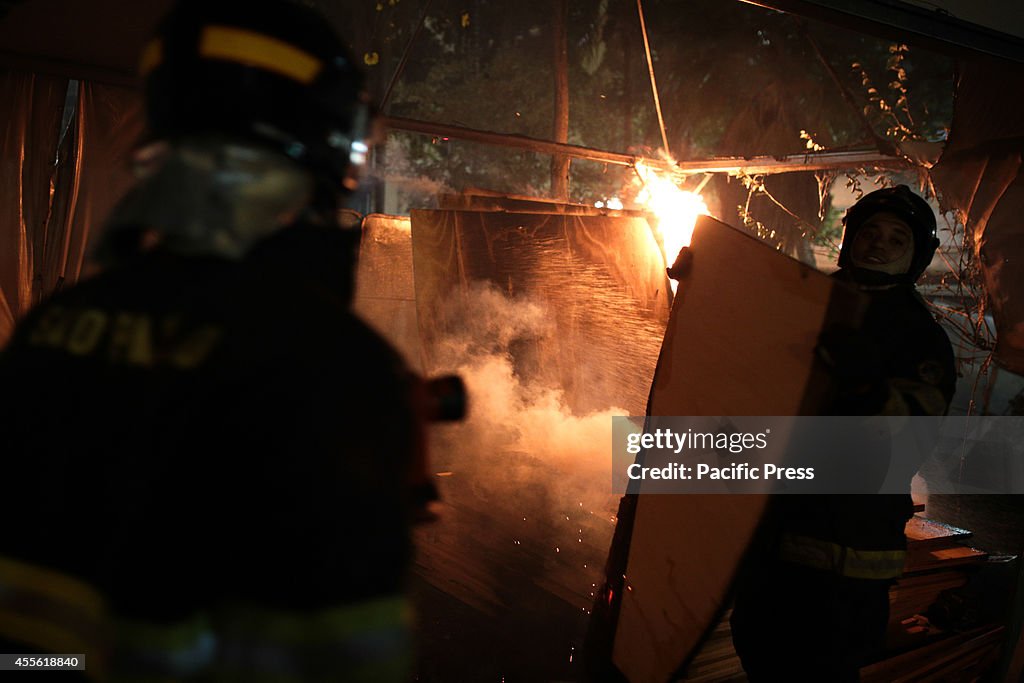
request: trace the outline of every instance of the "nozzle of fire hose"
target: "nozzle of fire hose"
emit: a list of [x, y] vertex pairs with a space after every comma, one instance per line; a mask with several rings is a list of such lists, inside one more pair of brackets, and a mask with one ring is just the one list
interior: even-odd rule
[[455, 375], [449, 375], [425, 380], [426, 408], [426, 417], [428, 421], [436, 422], [447, 421], [459, 421], [465, 417], [467, 405], [467, 395], [464, 383], [460, 377]]

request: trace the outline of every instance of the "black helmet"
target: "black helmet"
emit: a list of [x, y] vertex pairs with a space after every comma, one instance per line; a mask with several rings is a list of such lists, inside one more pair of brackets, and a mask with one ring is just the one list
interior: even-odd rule
[[281, 0], [182, 0], [163, 20], [154, 39], [144, 48], [139, 69], [145, 78], [145, 93], [150, 137], [171, 140], [185, 136], [221, 133], [275, 147], [332, 186], [354, 188], [355, 182], [349, 171], [365, 162], [369, 113], [362, 91], [363, 79], [338, 36], [332, 31], [325, 19], [306, 7]]
[[848, 209], [843, 221], [845, 228], [838, 264], [842, 268], [849, 268], [853, 266], [850, 253], [853, 237], [862, 224], [878, 212], [889, 212], [901, 218], [912, 229], [914, 241], [914, 253], [908, 274], [910, 281], [916, 281], [930, 263], [939, 244], [936, 234], [936, 220], [933, 210], [927, 202], [904, 184], [892, 187], [880, 189], [866, 195]]

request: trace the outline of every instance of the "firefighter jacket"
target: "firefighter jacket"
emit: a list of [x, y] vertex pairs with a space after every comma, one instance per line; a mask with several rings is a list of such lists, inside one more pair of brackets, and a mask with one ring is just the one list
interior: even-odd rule
[[6, 530], [0, 542], [0, 639], [10, 652], [85, 653], [90, 680], [399, 681], [409, 674], [409, 614], [402, 587], [410, 556], [407, 475], [420, 429], [411, 396], [411, 376], [390, 346], [349, 311], [349, 292], [317, 277], [305, 277], [297, 261], [274, 263], [273, 249], [238, 262], [152, 250], [56, 295], [26, 316], [0, 357], [0, 444], [7, 485], [0, 507]]
[[[877, 366], [875, 386], [856, 398], [840, 396], [832, 407], [843, 414], [943, 416], [946, 412], [955, 390], [956, 375], [954, 355], [948, 338], [912, 285], [897, 285], [887, 289], [869, 290], [870, 303], [860, 330], [865, 346], [870, 346], [871, 364]], [[776, 502], [781, 521], [779, 552], [782, 560], [832, 572], [851, 578], [891, 580], [901, 575], [906, 555], [905, 525], [914, 512], [909, 492], [898, 495], [877, 495], [785, 496]], [[872, 453], [862, 453], [865, 463], [870, 461]]]
[[[859, 668], [883, 653], [889, 610], [889, 586], [902, 572], [906, 559], [905, 524], [913, 513], [907, 477], [907, 493], [895, 495], [780, 495], [771, 500], [761, 529], [738, 580], [736, 599], [730, 622], [735, 647], [750, 681], [833, 681], [840, 683], [859, 681]], [[826, 411], [834, 415], [944, 415], [953, 395], [955, 383], [954, 357], [948, 340], [910, 284], [870, 291], [871, 303], [851, 349], [860, 347], [870, 362], [864, 366], [872, 381], [850, 394], [839, 394]], [[856, 452], [865, 444], [855, 439], [853, 457], [860, 455], [868, 467], [876, 454]], [[864, 361], [855, 355], [844, 358], [852, 366]], [[838, 375], [857, 376], [847, 368], [836, 368]]]

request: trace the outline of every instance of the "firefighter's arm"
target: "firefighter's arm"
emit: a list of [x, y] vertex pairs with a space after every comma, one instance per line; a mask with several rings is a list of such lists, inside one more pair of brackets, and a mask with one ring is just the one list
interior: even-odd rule
[[940, 329], [926, 344], [918, 358], [899, 375], [886, 375], [882, 352], [868, 336], [853, 328], [836, 326], [823, 332], [816, 350], [817, 354], [835, 380], [837, 388], [834, 410], [835, 414], [898, 416], [903, 415], [928, 416], [941, 416], [945, 414], [955, 389], [955, 368], [952, 350]]
[[946, 335], [939, 327], [935, 326], [923, 345], [921, 353], [902, 375], [887, 378], [888, 398], [879, 415], [942, 416], [946, 414], [955, 392], [956, 380], [956, 370], [954, 353]]

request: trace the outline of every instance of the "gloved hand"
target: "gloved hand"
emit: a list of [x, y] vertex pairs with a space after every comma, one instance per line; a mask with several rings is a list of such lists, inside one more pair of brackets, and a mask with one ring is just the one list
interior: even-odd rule
[[838, 414], [874, 414], [881, 409], [888, 397], [888, 389], [881, 351], [873, 340], [861, 331], [850, 326], [837, 324], [826, 327], [819, 336], [815, 352], [835, 381], [838, 393], [836, 409]]
[[673, 264], [665, 270], [669, 278], [679, 281], [688, 273], [692, 263], [693, 257], [692, 252], [688, 246], [684, 246], [680, 250]]

